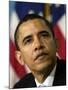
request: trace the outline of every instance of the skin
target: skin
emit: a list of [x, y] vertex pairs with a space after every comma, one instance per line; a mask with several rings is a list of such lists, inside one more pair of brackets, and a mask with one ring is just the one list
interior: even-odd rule
[[18, 61], [22, 66], [23, 62], [26, 64], [27, 64], [27, 65], [35, 77], [38, 81], [38, 82], [42, 83], [47, 77], [50, 73], [55, 65], [56, 61], [56, 42], [54, 37], [53, 37], [51, 32], [49, 28], [45, 23], [43, 20], [39, 19], [32, 19], [34, 20], [29, 20], [20, 25], [17, 36], [17, 40], [20, 51], [16, 51], [16, 57]]

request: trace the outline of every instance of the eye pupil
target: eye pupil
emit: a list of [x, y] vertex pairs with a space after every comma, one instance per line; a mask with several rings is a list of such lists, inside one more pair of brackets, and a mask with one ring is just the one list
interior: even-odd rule
[[48, 36], [48, 33], [42, 33], [42, 35], [43, 37]]
[[41, 32], [40, 31], [40, 36], [44, 37], [48, 37], [49, 35], [49, 34], [46, 30]]
[[30, 42], [31, 40], [32, 39], [28, 39], [27, 42]]
[[25, 44], [27, 44], [31, 43], [32, 39], [27, 39], [25, 42]]

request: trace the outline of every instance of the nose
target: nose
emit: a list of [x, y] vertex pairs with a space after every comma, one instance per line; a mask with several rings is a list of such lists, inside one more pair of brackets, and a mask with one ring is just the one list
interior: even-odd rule
[[44, 48], [44, 46], [41, 39], [37, 37], [35, 39], [34, 45], [35, 49], [34, 47], [35, 52], [37, 50], [39, 50]]

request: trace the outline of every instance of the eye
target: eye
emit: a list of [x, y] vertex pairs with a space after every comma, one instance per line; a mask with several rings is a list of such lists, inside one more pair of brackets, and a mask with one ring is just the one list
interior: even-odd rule
[[32, 42], [32, 39], [30, 38], [24, 41], [26, 42], [23, 43], [28, 44]]
[[47, 33], [43, 33], [41, 34], [43, 37], [48, 36], [50, 35]]
[[28, 37], [26, 37], [23, 41], [24, 45], [30, 44], [32, 41], [32, 37], [30, 36]]
[[48, 37], [49, 35], [49, 33], [45, 31], [44, 31], [39, 34], [43, 37]]

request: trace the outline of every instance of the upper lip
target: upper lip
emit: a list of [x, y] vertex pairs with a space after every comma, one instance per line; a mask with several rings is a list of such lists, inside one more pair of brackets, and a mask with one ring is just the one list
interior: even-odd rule
[[44, 55], [48, 55], [48, 53], [42, 52], [40, 53], [38, 53], [35, 58], [35, 60], [39, 57]]

